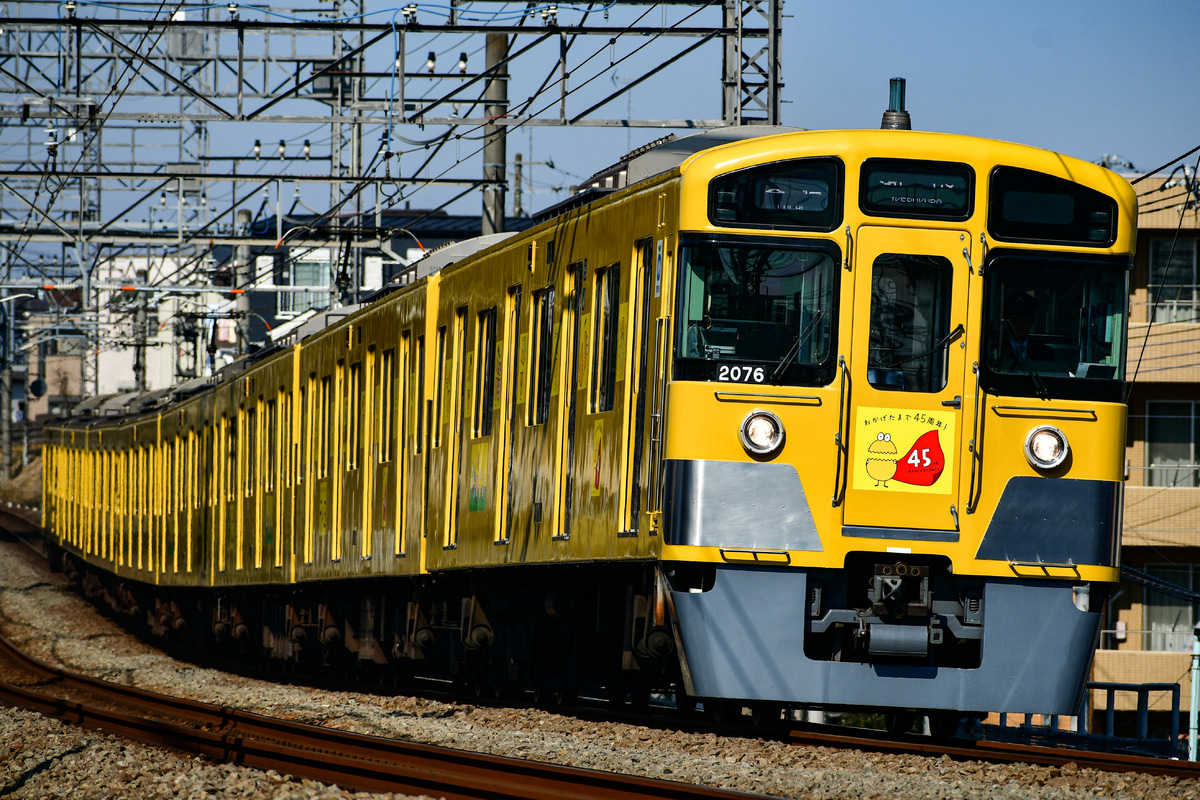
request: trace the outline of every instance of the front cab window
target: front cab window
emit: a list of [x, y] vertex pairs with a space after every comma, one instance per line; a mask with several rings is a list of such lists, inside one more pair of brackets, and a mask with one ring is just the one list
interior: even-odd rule
[[1088, 399], [1121, 402], [1125, 368], [1125, 331], [1127, 322], [1128, 264], [1118, 259], [1074, 257], [1059, 253], [1017, 253], [995, 256], [985, 270], [982, 386], [990, 393], [1060, 399]]
[[833, 333], [836, 329], [836, 284], [839, 272], [836, 248], [821, 243], [744, 237], [689, 237], [682, 248], [678, 324], [676, 328], [676, 377], [680, 379], [769, 384], [826, 385], [833, 379]]
[[947, 260], [940, 257], [899, 254], [884, 254], [873, 264], [867, 379], [874, 388], [888, 391], [937, 392], [945, 388], [947, 380], [947, 348], [960, 329], [950, 329], [951, 293], [954, 269]]

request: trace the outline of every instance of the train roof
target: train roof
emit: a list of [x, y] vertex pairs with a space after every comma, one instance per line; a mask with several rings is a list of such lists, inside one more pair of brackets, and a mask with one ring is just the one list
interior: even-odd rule
[[745, 125], [710, 129], [682, 136], [671, 134], [632, 151], [615, 164], [594, 174], [580, 185], [578, 192], [565, 200], [543, 210], [532, 217], [536, 223], [544, 222], [595, 200], [617, 190], [667, 172], [680, 166], [689, 158], [697, 153], [722, 145], [767, 136], [807, 130], [802, 128], [770, 125]]
[[429, 252], [415, 262], [418, 280], [435, 273], [467, 257], [483, 250], [499, 242], [516, 235], [517, 231], [506, 231], [497, 233], [488, 234], [461, 241], [446, 244]]

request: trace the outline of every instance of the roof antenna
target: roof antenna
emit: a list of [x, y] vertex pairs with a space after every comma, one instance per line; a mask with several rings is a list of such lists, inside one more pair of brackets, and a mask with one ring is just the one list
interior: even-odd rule
[[911, 130], [911, 119], [909, 114], [905, 109], [905, 90], [906, 82], [904, 78], [897, 77], [890, 80], [890, 101], [888, 110], [884, 112], [882, 120], [881, 129], [896, 130]]

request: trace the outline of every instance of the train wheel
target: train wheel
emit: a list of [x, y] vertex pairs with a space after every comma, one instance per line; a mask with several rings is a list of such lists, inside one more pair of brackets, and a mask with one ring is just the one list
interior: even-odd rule
[[572, 688], [561, 685], [552, 686], [542, 685], [535, 688], [535, 703], [540, 706], [547, 707], [557, 707], [567, 705], [575, 701], [576, 695]]
[[649, 689], [641, 688], [635, 688], [629, 691], [627, 701], [631, 709], [642, 714], [649, 709], [650, 693]]
[[889, 734], [898, 735], [911, 733], [917, 717], [916, 712], [911, 710], [892, 710], [884, 713], [886, 729]]
[[741, 701], [725, 699], [712, 699], [705, 702], [706, 709], [710, 709], [710, 713], [713, 721], [720, 725], [735, 724], [741, 720], [743, 705]]
[[937, 738], [950, 738], [957, 734], [963, 718], [958, 712], [945, 710], [928, 711], [927, 715], [930, 735]]
[[756, 728], [768, 729], [778, 728], [782, 724], [783, 708], [781, 703], [759, 702], [751, 705], [751, 719]]

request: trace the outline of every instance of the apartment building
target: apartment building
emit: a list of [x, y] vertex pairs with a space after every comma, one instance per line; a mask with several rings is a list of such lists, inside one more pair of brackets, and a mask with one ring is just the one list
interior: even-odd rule
[[[1140, 210], [1137, 252], [1131, 283], [1128, 377], [1129, 422], [1126, 439], [1126, 483], [1122, 556], [1127, 575], [1110, 607], [1091, 679], [1106, 682], [1181, 684], [1181, 709], [1186, 713], [1190, 695], [1190, 666], [1194, 625], [1200, 618], [1196, 595], [1200, 592], [1200, 352], [1200, 215], [1190, 183], [1175, 176], [1146, 178], [1137, 183]], [[1114, 703], [1123, 734], [1132, 734], [1137, 695], [1121, 692]], [[1154, 728], [1165, 730], [1172, 698], [1165, 691], [1150, 694], [1151, 723]], [[1107, 707], [1103, 693], [1093, 692], [1090, 705], [1097, 712]], [[1160, 581], [1170, 585], [1165, 592], [1148, 588]]]

